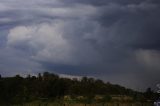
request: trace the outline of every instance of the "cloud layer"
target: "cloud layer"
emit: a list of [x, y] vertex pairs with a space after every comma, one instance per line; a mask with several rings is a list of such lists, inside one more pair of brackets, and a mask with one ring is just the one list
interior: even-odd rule
[[140, 89], [150, 86], [154, 86], [159, 80], [160, 69], [159, 65], [160, 59], [160, 36], [159, 38], [160, 30], [159, 31], [160, 23], [160, 2], [156, 0], [135, 0], [131, 1], [125, 0], [75, 0], [34, 0], [30, 1], [18, 0], [1, 0], [0, 5], [0, 32], [1, 30], [0, 39], [0, 73], [4, 75], [12, 75], [20, 73], [21, 74], [36, 73], [45, 71], [49, 71], [63, 74], [93, 76], [103, 79], [103, 80], [121, 84], [131, 88]]

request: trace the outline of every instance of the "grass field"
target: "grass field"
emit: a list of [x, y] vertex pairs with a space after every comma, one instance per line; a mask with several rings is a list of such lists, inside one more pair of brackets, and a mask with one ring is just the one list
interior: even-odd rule
[[107, 103], [103, 104], [101, 103], [89, 104], [75, 103], [68, 104], [66, 103], [60, 103], [62, 104], [58, 103], [54, 103], [40, 102], [32, 102], [34, 103], [30, 103], [18, 105], [11, 105], [14, 106], [153, 106], [153, 104], [151, 103]]

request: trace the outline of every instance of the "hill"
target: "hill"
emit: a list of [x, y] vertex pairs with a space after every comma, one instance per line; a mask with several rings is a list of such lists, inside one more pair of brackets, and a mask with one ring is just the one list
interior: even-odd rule
[[144, 93], [135, 91], [131, 89], [126, 88], [119, 85], [115, 85], [108, 82], [106, 83], [99, 79], [90, 78], [84, 77], [80, 80], [79, 80], [75, 78], [71, 79], [67, 78], [62, 78], [55, 74], [47, 72], [44, 72], [41, 76], [40, 72], [37, 76], [33, 76], [29, 75], [28, 76], [24, 78], [19, 75], [17, 75], [13, 77], [6, 77], [4, 78], [0, 76], [0, 102], [1, 104], [6, 103], [20, 103], [29, 102], [37, 100], [52, 100], [63, 99], [63, 101], [65, 97], [74, 98], [72, 99], [79, 98], [85, 98], [88, 100], [92, 100], [96, 98], [97, 97], [101, 98], [102, 97], [107, 97], [106, 101], [110, 101], [112, 97], [129, 97], [133, 98], [133, 101], [140, 101], [151, 100], [155, 99], [156, 95], [156, 94], [151, 91], [151, 89], [149, 89]]

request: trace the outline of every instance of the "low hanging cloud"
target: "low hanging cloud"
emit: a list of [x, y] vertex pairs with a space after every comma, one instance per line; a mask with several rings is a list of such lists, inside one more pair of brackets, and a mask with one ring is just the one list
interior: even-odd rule
[[138, 62], [143, 65], [147, 68], [153, 69], [152, 70], [153, 72], [156, 68], [156, 72], [158, 70], [160, 70], [160, 51], [154, 50], [137, 50], [136, 53], [136, 57]]

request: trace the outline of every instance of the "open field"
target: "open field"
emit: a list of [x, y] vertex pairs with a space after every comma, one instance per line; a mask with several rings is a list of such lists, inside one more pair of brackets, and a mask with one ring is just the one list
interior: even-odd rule
[[65, 104], [61, 103], [63, 104], [57, 103], [40, 103], [36, 102], [38, 103], [34, 102], [36, 103], [32, 103], [17, 105], [12, 105], [15, 106], [153, 106], [153, 104], [151, 103], [107, 103], [103, 104], [101, 103], [97, 104], [99, 103], [93, 104], [80, 104], [76, 103], [70, 104]]

